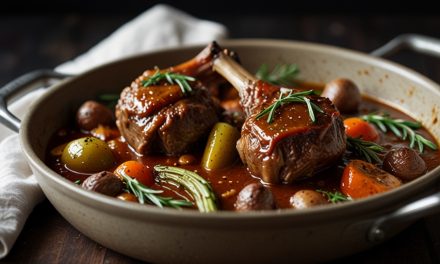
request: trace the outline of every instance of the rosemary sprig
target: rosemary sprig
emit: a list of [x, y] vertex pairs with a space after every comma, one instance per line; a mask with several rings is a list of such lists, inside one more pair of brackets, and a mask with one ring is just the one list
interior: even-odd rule
[[289, 92], [281, 91], [279, 97], [273, 104], [266, 108], [256, 115], [256, 119], [259, 119], [267, 114], [268, 116], [267, 123], [272, 123], [274, 119], [275, 111], [285, 103], [304, 103], [307, 105], [310, 118], [312, 122], [316, 122], [314, 111], [317, 111], [323, 113], [323, 110], [317, 106], [317, 105], [310, 101], [310, 99], [304, 96], [315, 94], [313, 90], [304, 91], [295, 93], [290, 89]]
[[191, 171], [176, 167], [169, 166], [155, 165], [154, 170], [159, 174], [157, 174], [160, 180], [167, 182], [175, 183], [184, 187], [192, 196], [200, 212], [212, 212], [217, 210], [216, 199], [215, 195], [209, 183], [203, 178], [197, 174]]
[[160, 81], [165, 79], [166, 80], [171, 84], [178, 84], [181, 89], [183, 94], [191, 93], [192, 89], [188, 82], [189, 81], [193, 81], [197, 80], [193, 77], [185, 75], [169, 72], [162, 72], [158, 71], [147, 79], [142, 81], [143, 88], [144, 87], [145, 87], [156, 84]]
[[331, 203], [335, 203], [347, 201], [350, 201], [351, 199], [343, 194], [337, 191], [333, 192], [326, 191], [322, 190], [315, 190], [318, 192], [324, 194]]
[[161, 208], [165, 207], [171, 207], [179, 209], [182, 207], [189, 207], [194, 206], [192, 202], [185, 200], [176, 200], [170, 197], [165, 197], [157, 195], [163, 192], [162, 190], [156, 190], [149, 188], [142, 184], [136, 179], [129, 177], [124, 171], [120, 171], [120, 175], [121, 175], [127, 187], [128, 191], [134, 194], [138, 199], [139, 203], [143, 204], [147, 201]]
[[361, 116], [362, 119], [377, 126], [379, 129], [385, 133], [390, 130], [398, 137], [404, 140], [409, 140], [411, 149], [417, 144], [419, 152], [423, 153], [425, 145], [436, 151], [438, 146], [413, 130], [421, 128], [421, 124], [417, 122], [413, 122], [401, 119], [394, 119], [385, 113], [384, 115], [370, 114]]
[[275, 85], [291, 86], [295, 84], [295, 80], [299, 72], [298, 66], [294, 64], [277, 64], [271, 72], [266, 64], [262, 64], [255, 75], [258, 79], [266, 81]]
[[347, 148], [351, 151], [355, 153], [361, 158], [368, 162], [372, 163], [373, 161], [378, 163], [382, 162], [380, 158], [376, 155], [384, 151], [383, 147], [373, 142], [363, 140], [359, 138], [347, 137]]

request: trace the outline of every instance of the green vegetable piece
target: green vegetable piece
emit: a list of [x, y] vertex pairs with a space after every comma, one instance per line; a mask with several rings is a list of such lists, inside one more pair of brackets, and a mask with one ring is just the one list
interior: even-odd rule
[[165, 207], [171, 207], [177, 209], [181, 209], [181, 207], [189, 207], [194, 206], [192, 202], [185, 200], [177, 200], [170, 197], [166, 197], [158, 195], [164, 192], [162, 190], [158, 190], [152, 189], [146, 186], [141, 183], [136, 179], [129, 176], [124, 172], [126, 171], [121, 171], [119, 175], [121, 176], [127, 187], [128, 191], [136, 196], [140, 204], [145, 204], [147, 201], [161, 208]]
[[226, 123], [220, 122], [215, 125], [211, 131], [208, 141], [205, 148], [204, 154], [202, 160], [202, 165], [205, 169], [210, 170], [215, 170], [219, 169], [224, 168], [233, 164], [237, 157], [236, 142], [240, 138], [240, 134], [238, 130], [234, 127]]
[[115, 165], [115, 160], [112, 152], [107, 143], [97, 138], [91, 137], [84, 137], [72, 141], [67, 144], [62, 153], [61, 157], [61, 161], [65, 164], [67, 168], [77, 172], [89, 173], [93, 173], [98, 172], [108, 169]]
[[183, 187], [193, 198], [197, 207], [200, 212], [210, 212], [217, 211], [216, 197], [209, 182], [202, 177], [196, 173], [191, 171], [176, 167], [168, 166], [157, 165], [153, 168], [157, 173], [159, 181], [163, 181]]

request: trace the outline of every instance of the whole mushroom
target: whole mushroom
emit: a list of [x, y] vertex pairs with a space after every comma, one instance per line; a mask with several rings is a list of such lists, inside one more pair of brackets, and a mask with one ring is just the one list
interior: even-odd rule
[[327, 83], [321, 95], [322, 97], [326, 97], [330, 99], [336, 107], [341, 113], [352, 113], [357, 111], [361, 101], [361, 96], [360, 91], [356, 84], [352, 81], [348, 79], [343, 78], [339, 78]]
[[270, 210], [275, 208], [275, 204], [273, 196], [270, 190], [259, 183], [251, 183], [243, 188], [238, 195], [236, 200], [235, 207], [237, 211], [265, 210]]
[[383, 169], [391, 174], [404, 180], [410, 181], [422, 175], [426, 172], [427, 168], [425, 162], [416, 151], [410, 148], [404, 147], [399, 148], [391, 150], [385, 155], [383, 163]]
[[77, 124], [80, 129], [87, 130], [91, 130], [95, 128], [99, 125], [106, 125], [108, 126], [112, 124], [114, 120], [113, 114], [111, 110], [105, 106], [95, 101], [88, 100], [81, 105], [77, 112], [76, 118]]
[[114, 197], [122, 193], [124, 188], [124, 184], [119, 177], [112, 173], [107, 171], [103, 171], [98, 173], [93, 174], [87, 178], [82, 184], [82, 188], [88, 190], [94, 191], [103, 194]]

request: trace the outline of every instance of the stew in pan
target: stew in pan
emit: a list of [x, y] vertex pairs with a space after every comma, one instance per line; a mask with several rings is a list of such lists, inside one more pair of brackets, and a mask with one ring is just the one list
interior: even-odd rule
[[301, 81], [297, 78], [298, 68], [294, 65], [279, 65], [270, 71], [264, 64], [254, 77], [240, 65], [237, 54], [212, 43], [193, 59], [173, 67], [147, 70], [118, 95], [105, 94], [83, 103], [72, 117], [72, 123], [60, 129], [52, 138], [47, 153], [47, 162], [55, 171], [84, 188], [128, 201], [149, 204], [161, 207], [194, 208], [202, 212], [221, 210], [270, 210], [288, 208], [300, 209], [363, 198], [396, 188], [423, 175], [440, 164], [440, 156], [435, 139], [416, 121], [393, 108], [361, 95], [354, 80], [338, 78], [326, 84], [318, 84]]

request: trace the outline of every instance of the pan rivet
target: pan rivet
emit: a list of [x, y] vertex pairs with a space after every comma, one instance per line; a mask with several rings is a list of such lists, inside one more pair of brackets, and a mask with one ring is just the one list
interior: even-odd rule
[[368, 236], [368, 240], [371, 242], [380, 242], [384, 240], [385, 238], [385, 232], [381, 229], [376, 227], [376, 228], [371, 229]]

